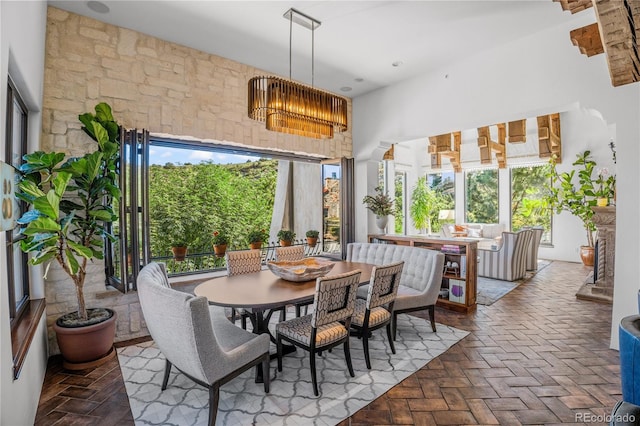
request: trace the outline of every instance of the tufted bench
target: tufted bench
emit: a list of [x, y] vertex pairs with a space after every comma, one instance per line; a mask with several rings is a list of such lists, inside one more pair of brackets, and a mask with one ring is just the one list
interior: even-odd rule
[[[397, 314], [423, 310], [428, 310], [432, 328], [436, 332], [435, 319], [435, 306], [441, 286], [444, 261], [444, 254], [438, 251], [415, 247], [390, 244], [362, 243], [350, 243], [347, 247], [347, 261], [361, 262], [379, 265], [384, 265], [404, 260], [404, 267], [401, 275], [400, 284], [395, 302], [392, 323], [393, 337], [395, 341]], [[358, 291], [358, 297], [366, 298], [369, 286], [362, 286]]]

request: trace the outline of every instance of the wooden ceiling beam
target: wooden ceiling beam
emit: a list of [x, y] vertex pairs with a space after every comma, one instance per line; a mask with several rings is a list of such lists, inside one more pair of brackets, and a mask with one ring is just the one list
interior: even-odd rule
[[592, 0], [552, 0], [555, 2], [560, 2], [561, 6], [564, 11], [569, 11], [573, 14], [584, 10], [589, 8], [593, 6]]
[[580, 52], [588, 57], [599, 54], [604, 53], [604, 48], [597, 23], [591, 24], [571, 31], [570, 34], [571, 41], [573, 45], [579, 48]]

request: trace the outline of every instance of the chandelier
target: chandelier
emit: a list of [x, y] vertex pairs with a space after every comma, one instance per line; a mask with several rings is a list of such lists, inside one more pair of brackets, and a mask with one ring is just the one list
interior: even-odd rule
[[[297, 135], [319, 139], [333, 139], [334, 129], [339, 132], [347, 130], [347, 99], [313, 87], [314, 67], [314, 31], [322, 23], [292, 8], [283, 15], [290, 22], [289, 80], [273, 76], [258, 76], [250, 79], [248, 83], [248, 118], [264, 122], [267, 130]], [[292, 27], [293, 21], [312, 31], [312, 85], [308, 86], [291, 80], [291, 51]]]

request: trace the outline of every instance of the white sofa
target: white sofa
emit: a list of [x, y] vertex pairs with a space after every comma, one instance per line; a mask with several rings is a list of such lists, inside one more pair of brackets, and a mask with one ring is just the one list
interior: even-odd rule
[[[441, 286], [444, 263], [444, 254], [435, 250], [391, 244], [361, 243], [350, 243], [347, 247], [347, 261], [361, 262], [379, 265], [384, 265], [404, 260], [404, 267], [401, 275], [400, 284], [395, 302], [392, 323], [392, 333], [395, 340], [397, 314], [428, 309], [432, 329], [435, 333], [435, 306]], [[366, 298], [368, 291], [368, 286], [361, 286], [358, 291], [358, 297]]]
[[[499, 246], [501, 242], [502, 234], [505, 230], [505, 226], [502, 224], [468, 223], [464, 223], [457, 226], [464, 226], [466, 230], [465, 238], [474, 239], [478, 241], [478, 248], [490, 249], [494, 246]], [[442, 226], [441, 232], [441, 236], [445, 238], [452, 238], [454, 237], [453, 233], [456, 225], [450, 224], [446, 224]]]

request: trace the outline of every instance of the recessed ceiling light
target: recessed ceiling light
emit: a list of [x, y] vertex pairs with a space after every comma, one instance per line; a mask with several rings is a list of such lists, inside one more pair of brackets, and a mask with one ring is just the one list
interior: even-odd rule
[[88, 8], [97, 13], [99, 13], [104, 14], [109, 12], [110, 8], [105, 4], [99, 1], [92, 0], [87, 2], [87, 4]]
[[403, 63], [402, 61], [396, 61], [392, 63], [392, 66], [395, 67], [399, 67], [404, 64]]
[[362, 78], [356, 78], [353, 80], [359, 83], [364, 81], [364, 79]]
[[352, 88], [348, 86], [344, 86], [340, 88], [341, 91], [346, 92], [351, 91], [352, 89]]

